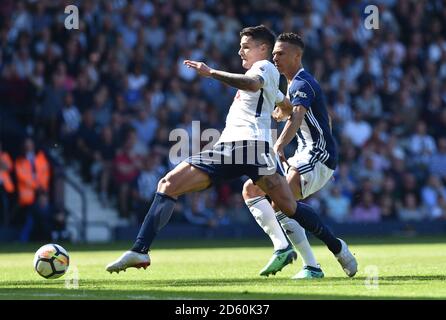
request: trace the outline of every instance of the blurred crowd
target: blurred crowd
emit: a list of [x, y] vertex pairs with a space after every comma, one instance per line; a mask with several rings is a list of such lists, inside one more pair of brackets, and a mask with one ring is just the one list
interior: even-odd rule
[[[279, 1], [191, 0], [30, 1], [1, 0], [0, 7], [0, 111], [23, 127], [28, 136], [44, 150], [55, 149], [63, 156], [65, 165], [77, 168], [85, 182], [93, 184], [103, 205], [118, 207], [121, 216], [137, 223], [144, 217], [160, 177], [173, 167], [168, 158], [169, 149], [175, 142], [169, 141], [169, 133], [177, 127], [192, 132], [192, 120], [200, 120], [201, 131], [207, 128], [223, 129], [226, 113], [235, 93], [234, 89], [207, 78], [202, 78], [182, 64], [184, 59], [200, 60], [215, 68], [239, 73], [244, 72], [237, 54], [239, 47], [239, 31], [244, 27], [264, 23], [277, 33], [292, 31], [299, 33], [305, 41], [304, 67], [318, 79], [326, 95], [334, 133], [340, 148], [340, 162], [333, 181], [308, 200], [324, 215], [338, 222], [377, 222], [385, 220], [421, 221], [446, 218], [446, 5], [443, 1], [375, 0], [379, 11], [379, 29], [366, 29], [364, 25], [366, 1], [290, 0]], [[241, 181], [236, 181], [213, 187], [202, 194], [183, 197], [172, 220], [212, 226], [248, 221], [251, 217], [240, 197]], [[17, 166], [24, 151], [16, 153], [10, 141], [4, 141], [0, 164], [0, 187], [3, 206], [11, 198], [9, 205], [21, 205], [20, 171]], [[66, 30], [64, 7], [73, 3], [79, 7], [79, 30]], [[48, 192], [43, 185], [34, 187], [33, 207]], [[37, 153], [31, 162], [30, 174], [34, 176]], [[290, 155], [295, 145], [291, 144], [287, 151]], [[20, 223], [25, 226], [28, 219], [22, 218]]]

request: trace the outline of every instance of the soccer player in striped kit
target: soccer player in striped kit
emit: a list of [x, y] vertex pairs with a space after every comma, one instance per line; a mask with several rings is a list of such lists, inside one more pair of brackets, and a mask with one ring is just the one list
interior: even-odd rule
[[[321, 189], [333, 175], [336, 168], [338, 156], [336, 144], [331, 132], [330, 121], [325, 103], [325, 99], [320, 86], [313, 76], [304, 69], [301, 61], [304, 50], [304, 44], [301, 38], [295, 33], [285, 33], [278, 36], [273, 51], [273, 60], [280, 73], [286, 77], [289, 86], [287, 94], [293, 106], [291, 115], [282, 113], [282, 109], [278, 109], [274, 116], [278, 120], [289, 118], [274, 147], [282, 162], [287, 164], [287, 180], [296, 200], [304, 199]], [[305, 234], [305, 230], [295, 220], [291, 219], [276, 207], [272, 207], [261, 190], [249, 179], [244, 185], [243, 196], [246, 203], [259, 224], [270, 237], [275, 246], [285, 244], [278, 244], [278, 235], [274, 228], [270, 227], [271, 222], [274, 212], [290, 240], [302, 256], [304, 261], [304, 268], [292, 279], [313, 278], [322, 278], [324, 275], [314, 256]], [[345, 273], [350, 277], [354, 276], [357, 271], [357, 262], [344, 241], [339, 239], [342, 246], [340, 251], [333, 245], [327, 246], [339, 261]], [[295, 136], [299, 144], [294, 155], [287, 160], [284, 156], [284, 147], [289, 144]], [[260, 275], [267, 275], [271, 274], [270, 270], [276, 270], [278, 255], [274, 253], [272, 258], [262, 271]], [[298, 200], [298, 211], [312, 213], [307, 215], [311, 220], [317, 214], [311, 207]], [[317, 236], [320, 230], [308, 230]]]

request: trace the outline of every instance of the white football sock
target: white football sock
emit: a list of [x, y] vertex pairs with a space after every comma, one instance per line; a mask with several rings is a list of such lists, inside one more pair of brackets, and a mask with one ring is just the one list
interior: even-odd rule
[[306, 236], [305, 229], [295, 220], [290, 218], [284, 214], [280, 211], [276, 212], [276, 216], [285, 232], [287, 236], [290, 240], [294, 247], [298, 250], [302, 257], [304, 264], [305, 265], [317, 268], [319, 268], [317, 262], [310, 245]]
[[276, 218], [274, 211], [271, 205], [266, 198], [262, 196], [263, 197], [257, 197], [246, 200], [245, 202], [249, 209], [252, 214], [260, 226], [270, 238], [274, 246], [274, 250], [286, 249], [289, 245], [288, 241], [279, 223]]

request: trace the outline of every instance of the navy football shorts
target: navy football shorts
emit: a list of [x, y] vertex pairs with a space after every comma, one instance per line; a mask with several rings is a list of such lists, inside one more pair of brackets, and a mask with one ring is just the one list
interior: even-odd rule
[[247, 175], [254, 183], [259, 180], [262, 176], [271, 175], [277, 172], [284, 177], [284, 171], [274, 152], [267, 141], [244, 140], [242, 141], [228, 142], [224, 142], [214, 145], [212, 149], [203, 151], [184, 160], [184, 161], [205, 172], [209, 175], [213, 183], [231, 180]]

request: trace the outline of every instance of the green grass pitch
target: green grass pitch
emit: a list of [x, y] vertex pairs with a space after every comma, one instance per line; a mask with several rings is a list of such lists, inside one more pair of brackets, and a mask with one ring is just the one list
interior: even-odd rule
[[[105, 265], [119, 256], [131, 244], [99, 245], [93, 246], [62, 244], [70, 253], [70, 271], [60, 279], [47, 280], [39, 276], [34, 270], [32, 264], [34, 252], [41, 244], [0, 246], [0, 299], [194, 299], [402, 299], [446, 299], [446, 237], [419, 238], [347, 239], [359, 262], [359, 272], [353, 279], [346, 277], [333, 255], [316, 240], [312, 241], [314, 250], [325, 273], [325, 279], [299, 281], [289, 279], [302, 267], [300, 258], [276, 275], [266, 278], [258, 276], [258, 272], [270, 258], [273, 249], [266, 240], [237, 240], [227, 241], [207, 240], [167, 242], [157, 241], [151, 253], [152, 265], [146, 270], [129, 269], [125, 272], [110, 274], [104, 271]], [[69, 280], [78, 277], [77, 288], [74, 280]]]

